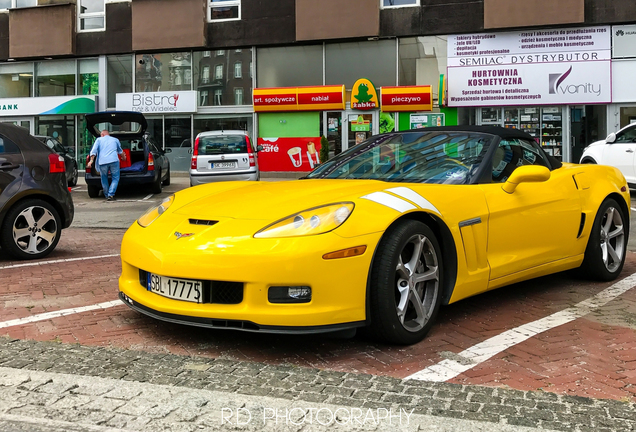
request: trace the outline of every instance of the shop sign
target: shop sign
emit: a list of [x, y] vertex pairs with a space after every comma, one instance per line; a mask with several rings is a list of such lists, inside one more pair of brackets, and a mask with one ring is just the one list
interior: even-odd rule
[[612, 45], [613, 49], [612, 54], [612, 58], [621, 58], [636, 57], [636, 25], [625, 25], [621, 26], [612, 26]]
[[116, 96], [116, 109], [119, 111], [134, 111], [146, 114], [177, 113], [196, 113], [197, 109], [197, 91], [176, 91], [174, 92], [150, 92], [128, 93], [118, 93]]
[[350, 125], [352, 133], [353, 132], [366, 132], [370, 131], [370, 124], [371, 124], [370, 120], [366, 120], [361, 116], [353, 116], [357, 118], [355, 118], [350, 120]]
[[253, 90], [253, 102], [255, 112], [308, 111], [337, 110], [345, 110], [345, 89], [344, 85], [335, 85], [333, 86], [297, 87], [279, 88], [258, 88]]
[[22, 116], [45, 115], [63, 115], [86, 114], [96, 112], [96, 95], [87, 95], [85, 96], [33, 97], [29, 98], [12, 98], [0, 99], [0, 116]]
[[448, 37], [448, 105], [453, 107], [466, 106], [528, 105], [606, 103], [611, 102], [611, 42], [609, 26], [578, 28], [535, 30], [501, 33], [457, 35]]
[[425, 86], [413, 86], [381, 87], [381, 96], [382, 112], [389, 112], [422, 111], [432, 111], [432, 88], [429, 84]]
[[290, 171], [306, 172], [313, 170], [320, 162], [319, 158], [320, 150], [320, 137], [309, 138], [306, 137], [302, 138], [258, 138], [258, 145], [262, 146], [263, 150], [259, 152], [259, 170], [268, 172], [275, 171], [285, 172]]
[[410, 129], [418, 129], [427, 127], [444, 126], [445, 124], [445, 113], [425, 114], [419, 114], [415, 113], [410, 115]]
[[350, 105], [352, 109], [363, 110], [369, 110], [379, 108], [379, 104], [377, 92], [370, 80], [362, 78], [356, 81], [352, 89]]

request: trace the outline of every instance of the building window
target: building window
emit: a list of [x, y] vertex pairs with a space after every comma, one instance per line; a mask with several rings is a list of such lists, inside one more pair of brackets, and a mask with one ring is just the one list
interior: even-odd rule
[[142, 92], [191, 90], [192, 85], [191, 52], [179, 52], [177, 53], [147, 54], [140, 54], [136, 55], [135, 67], [136, 83], [136, 92]]
[[235, 100], [235, 105], [243, 105], [243, 88], [235, 88], [234, 92]]
[[221, 21], [238, 20], [241, 18], [241, 0], [208, 0], [208, 21], [215, 22]]
[[209, 83], [210, 79], [210, 67], [206, 65], [202, 69], [201, 78], [201, 82], [202, 84], [206, 84]]
[[0, 0], [0, 10], [14, 8], [21, 8], [37, 6], [37, 0]]
[[381, 7], [384, 8], [391, 8], [406, 7], [419, 6], [420, 4], [420, 0], [380, 0]]
[[221, 90], [214, 90], [214, 100], [213, 105], [218, 106], [222, 105], [222, 99], [223, 91]]
[[224, 56], [225, 54], [225, 50], [217, 50], [215, 54], [217, 56]]
[[234, 78], [242, 78], [242, 62], [236, 62], [234, 66]]
[[203, 51], [202, 56], [205, 57], [210, 57], [211, 55], [211, 51]]
[[101, 31], [105, 30], [105, 0], [80, 0], [78, 10], [78, 27], [79, 31]]
[[202, 90], [204, 91], [200, 91], [200, 106], [206, 106], [209, 104], [208, 99], [208, 91], [206, 90]]
[[217, 65], [215, 68], [215, 78], [216, 80], [220, 80], [223, 79], [223, 65]]
[[242, 49], [236, 49], [235, 52], [237, 53], [241, 53], [242, 51]]

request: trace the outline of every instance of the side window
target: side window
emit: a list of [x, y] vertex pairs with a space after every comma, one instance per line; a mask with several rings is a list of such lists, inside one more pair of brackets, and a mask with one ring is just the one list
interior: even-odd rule
[[20, 151], [17, 145], [13, 142], [7, 138], [0, 136], [0, 154], [15, 154], [20, 153]]
[[618, 136], [615, 142], [618, 143], [632, 143], [636, 142], [636, 127], [634, 127], [626, 130]]
[[527, 165], [539, 165], [551, 168], [544, 153], [538, 148], [536, 144], [528, 141], [517, 139], [502, 139], [500, 142], [493, 158], [492, 169], [492, 178], [493, 182], [501, 183], [505, 182], [517, 167]]

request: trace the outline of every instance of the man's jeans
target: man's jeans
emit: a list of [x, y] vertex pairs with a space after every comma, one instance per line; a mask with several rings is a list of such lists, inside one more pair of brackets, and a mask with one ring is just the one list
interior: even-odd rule
[[[120, 174], [120, 170], [119, 161], [99, 166], [101, 177], [101, 181], [104, 193], [106, 198], [114, 196], [119, 182]], [[112, 181], [109, 188], [108, 179], [108, 175], [109, 169], [112, 177]]]

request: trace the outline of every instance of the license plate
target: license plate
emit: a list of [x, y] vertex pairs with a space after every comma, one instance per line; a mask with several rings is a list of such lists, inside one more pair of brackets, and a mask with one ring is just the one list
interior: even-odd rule
[[236, 163], [234, 162], [212, 162], [211, 164], [211, 168], [236, 168]]
[[147, 278], [147, 290], [165, 297], [173, 299], [197, 303], [202, 303], [202, 282], [198, 281], [166, 277], [148, 273]]

